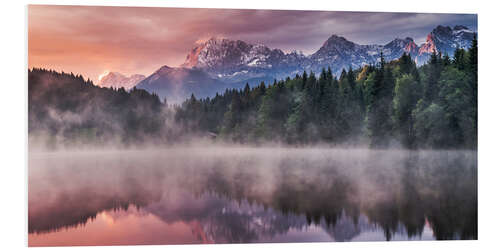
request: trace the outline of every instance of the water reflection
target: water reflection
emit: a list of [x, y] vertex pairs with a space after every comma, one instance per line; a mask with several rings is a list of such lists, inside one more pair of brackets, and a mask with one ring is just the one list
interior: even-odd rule
[[461, 239], [477, 239], [477, 152], [461, 151], [424, 152], [314, 149], [196, 148], [178, 148], [165, 150], [149, 151], [57, 153], [31, 153], [29, 160], [29, 245], [96, 245], [151, 244], [339, 241]]

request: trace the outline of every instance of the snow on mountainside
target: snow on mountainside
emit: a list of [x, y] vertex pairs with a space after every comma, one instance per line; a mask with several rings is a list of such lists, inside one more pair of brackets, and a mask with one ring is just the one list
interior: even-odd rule
[[254, 45], [238, 40], [232, 40], [220, 38], [212, 38], [193, 48], [186, 58], [185, 63], [180, 67], [198, 68], [203, 69], [213, 77], [218, 78], [224, 81], [235, 82], [252, 78], [258, 78], [265, 77], [269, 72], [273, 72], [273, 75], [288, 74], [290, 70], [306, 66], [304, 62], [307, 61], [307, 57], [302, 54], [297, 52], [285, 53], [278, 49], [271, 49], [263, 45]]
[[459, 25], [452, 28], [439, 25], [428, 34], [426, 42], [418, 46], [411, 37], [397, 38], [384, 45], [361, 45], [348, 40], [344, 37], [337, 35], [330, 36], [315, 53], [307, 56], [295, 51], [286, 53], [279, 49], [272, 49], [265, 46], [252, 44], [239, 40], [233, 40], [222, 38], [211, 38], [202, 42], [197, 42], [192, 50], [187, 54], [185, 62], [178, 68], [164, 66], [136, 86], [143, 89], [153, 91], [163, 98], [182, 100], [195, 93], [196, 97], [204, 97], [211, 96], [228, 88], [242, 88], [247, 81], [252, 87], [264, 80], [268, 85], [275, 79], [282, 79], [300, 74], [304, 71], [319, 73], [321, 69], [330, 67], [335, 75], [339, 75], [343, 69], [356, 68], [369, 64], [374, 64], [379, 60], [381, 51], [387, 61], [398, 59], [403, 53], [408, 53], [414, 58], [418, 65], [423, 65], [434, 51], [452, 56], [454, 51], [457, 47], [464, 48], [470, 47], [475, 32], [464, 26]]
[[384, 46], [382, 51], [384, 54], [384, 56], [391, 60], [397, 59], [398, 58], [404, 53], [410, 54], [413, 58], [417, 55], [418, 55], [418, 47], [412, 38], [408, 37], [404, 39], [397, 38], [392, 41]]
[[311, 55], [313, 71], [319, 72], [323, 68], [331, 67], [334, 73], [339, 74], [342, 70], [351, 67], [355, 69], [364, 66], [364, 65], [376, 63], [380, 56], [381, 51], [388, 61], [396, 59], [406, 52], [413, 56], [417, 55], [418, 51], [418, 47], [413, 40], [414, 39], [408, 37], [404, 39], [397, 38], [385, 45], [360, 45], [350, 41], [343, 37], [335, 35], [332, 35], [323, 45], [318, 51]]
[[134, 87], [138, 82], [142, 81], [146, 77], [144, 75], [136, 74], [132, 75], [129, 77], [117, 72], [109, 72], [105, 74], [100, 76], [98, 80], [96, 85], [103, 87], [108, 87], [119, 88], [123, 87], [127, 90], [128, 90]]
[[305, 58], [305, 56], [295, 52], [287, 54], [278, 49], [271, 49], [263, 45], [253, 45], [240, 40], [232, 40], [214, 37], [192, 49], [186, 58], [186, 62], [180, 67], [190, 67], [209, 68], [224, 73], [232, 72], [236, 69], [247, 67], [262, 68], [271, 68], [280, 64], [294, 63], [298, 60]]
[[459, 25], [455, 26], [453, 29], [448, 26], [443, 26], [439, 25], [431, 32], [427, 36], [426, 42], [420, 46], [418, 55], [416, 59], [418, 64], [422, 64], [426, 62], [434, 51], [453, 56], [454, 52], [456, 48], [470, 48], [475, 32], [469, 29], [465, 26]]
[[335, 73], [337, 68], [348, 68], [350, 65], [354, 68], [358, 67], [375, 60], [378, 55], [379, 46], [362, 46], [350, 41], [343, 37], [335, 35], [332, 35], [320, 48], [318, 51], [311, 55], [312, 63], [316, 71], [324, 65], [335, 65], [333, 69]]
[[257, 77], [280, 78], [311, 70], [318, 73], [322, 68], [331, 67], [334, 73], [339, 74], [342, 69], [355, 68], [368, 64], [376, 63], [382, 51], [387, 61], [397, 59], [405, 52], [410, 54], [420, 64], [425, 63], [427, 58], [434, 50], [452, 55], [456, 47], [466, 48], [470, 46], [474, 33], [465, 26], [455, 26], [454, 28], [442, 26], [438, 26], [428, 35], [426, 43], [418, 46], [410, 36], [404, 39], [398, 38], [384, 45], [360, 45], [348, 40], [344, 37], [336, 35], [329, 37], [317, 51], [308, 57], [296, 52], [286, 53], [278, 49], [271, 49], [263, 45], [253, 45], [243, 41], [218, 38], [212, 38], [198, 45], [187, 55], [185, 63], [181, 67], [199, 68], [204, 70], [213, 77], [218, 78], [224, 81], [235, 82]]

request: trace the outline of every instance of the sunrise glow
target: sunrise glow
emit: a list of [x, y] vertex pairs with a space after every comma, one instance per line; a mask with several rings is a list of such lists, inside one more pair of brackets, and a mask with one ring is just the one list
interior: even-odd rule
[[104, 71], [103, 73], [98, 76], [98, 79], [100, 82], [102, 78], [109, 74], [109, 70]]

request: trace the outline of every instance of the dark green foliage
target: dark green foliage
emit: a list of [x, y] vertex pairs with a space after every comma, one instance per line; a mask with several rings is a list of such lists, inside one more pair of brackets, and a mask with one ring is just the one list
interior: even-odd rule
[[428, 63], [418, 68], [410, 55], [405, 53], [397, 60], [386, 63], [382, 54], [378, 65], [367, 65], [361, 68], [343, 70], [339, 78], [334, 77], [330, 68], [323, 70], [317, 75], [313, 72], [298, 74], [292, 79], [288, 77], [267, 86], [264, 82], [252, 89], [247, 83], [243, 89], [228, 89], [212, 98], [198, 99], [193, 95], [181, 105], [175, 105], [172, 111], [166, 104], [159, 101], [158, 96], [135, 88], [128, 92], [123, 89], [116, 90], [94, 86], [89, 80], [85, 81], [82, 76], [37, 69], [29, 70], [29, 135], [48, 131], [49, 135], [65, 138], [85, 138], [89, 140], [105, 141], [116, 138], [125, 143], [145, 141], [148, 137], [161, 142], [172, 136], [173, 131], [166, 126], [167, 117], [173, 116], [177, 135], [216, 135], [220, 139], [243, 143], [257, 143], [267, 141], [275, 141], [292, 144], [311, 144], [318, 143], [341, 144], [368, 144], [372, 147], [381, 148], [401, 145], [408, 148], [477, 148], [477, 42], [475, 38], [469, 50], [458, 48], [452, 58], [434, 52]]
[[[284, 134], [285, 130], [285, 123], [291, 106], [290, 103], [290, 96], [288, 92], [288, 89], [283, 81], [277, 82], [275, 81], [272, 87], [269, 87], [263, 97], [262, 102], [258, 110], [257, 117], [256, 136], [266, 138], [272, 140]], [[244, 131], [246, 134], [248, 131]]]
[[29, 126], [28, 128], [30, 136], [41, 136], [59, 140], [63, 143], [107, 143], [118, 142], [122, 144], [127, 144], [156, 141], [161, 144], [167, 140], [169, 133], [164, 125], [168, 112], [156, 94], [150, 94], [144, 90], [134, 89], [128, 92], [123, 88], [117, 89], [103, 88], [93, 85], [90, 80], [84, 80], [82, 76], [51, 71], [36, 68], [28, 71]]
[[423, 71], [427, 76], [424, 86], [424, 99], [428, 104], [437, 98], [439, 91], [439, 86], [438, 82], [440, 77], [440, 75], [443, 69], [443, 61], [441, 55], [434, 52], [431, 56], [428, 65], [423, 66]]
[[367, 109], [366, 125], [367, 127], [366, 131], [370, 141], [369, 142], [371, 147], [388, 147], [390, 142], [393, 125], [390, 118], [392, 113], [392, 104], [395, 81], [393, 77], [392, 68], [387, 65], [381, 52], [380, 64], [379, 65], [372, 74], [374, 74], [368, 94], [369, 98]]
[[[277, 81], [266, 87], [264, 83], [252, 89], [247, 86], [242, 90], [230, 90], [222, 95], [203, 102], [208, 112], [195, 115], [189, 121], [194, 122], [196, 128], [220, 134], [224, 138], [240, 142], [277, 141], [294, 144], [310, 144], [319, 142], [336, 144], [355, 143], [353, 144], [367, 143], [373, 147], [384, 148], [394, 145], [401, 145], [408, 148], [475, 148], [477, 143], [477, 42], [475, 39], [470, 50], [457, 49], [453, 59], [434, 52], [427, 64], [418, 68], [410, 55], [405, 53], [397, 60], [386, 63], [382, 54], [378, 65], [368, 65], [356, 70], [351, 69], [343, 70], [338, 79], [333, 76], [330, 69], [323, 69], [317, 77], [313, 72], [298, 74], [292, 79]], [[190, 113], [191, 106], [184, 104], [177, 114]]]
[[[413, 112], [413, 118], [415, 121], [414, 128], [416, 135], [416, 142], [419, 147], [456, 148], [477, 148], [477, 40], [474, 39], [471, 47], [468, 51], [457, 47], [453, 58], [450, 63], [446, 57], [442, 58], [439, 56], [433, 57], [428, 65], [424, 65], [421, 70], [425, 76], [426, 92], [424, 99], [420, 100]], [[428, 93], [430, 87], [433, 93]]]
[[414, 117], [412, 116], [412, 112], [415, 107], [420, 96], [419, 82], [410, 74], [404, 74], [396, 80], [395, 93], [393, 101], [393, 107], [394, 111], [393, 118], [397, 136], [403, 145], [410, 148], [414, 146], [415, 141], [414, 126]]

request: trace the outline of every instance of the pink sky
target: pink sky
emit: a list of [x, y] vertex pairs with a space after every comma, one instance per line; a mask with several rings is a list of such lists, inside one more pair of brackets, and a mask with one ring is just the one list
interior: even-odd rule
[[163, 65], [177, 66], [183, 62], [187, 54], [198, 40], [216, 36], [242, 40], [252, 43], [260, 43], [287, 51], [297, 49], [309, 54], [317, 50], [326, 39], [333, 34], [343, 35], [348, 39], [361, 44], [377, 43], [384, 44], [397, 37], [413, 37], [417, 43], [423, 42], [426, 35], [437, 25], [466, 25], [473, 29], [477, 29], [477, 15], [441, 14], [391, 13], [305, 11], [254, 10], [165, 8], [36, 5], [30, 5], [28, 11], [28, 67], [41, 67], [80, 74], [95, 80], [105, 71], [116, 71], [128, 75], [139, 73], [147, 76]]

